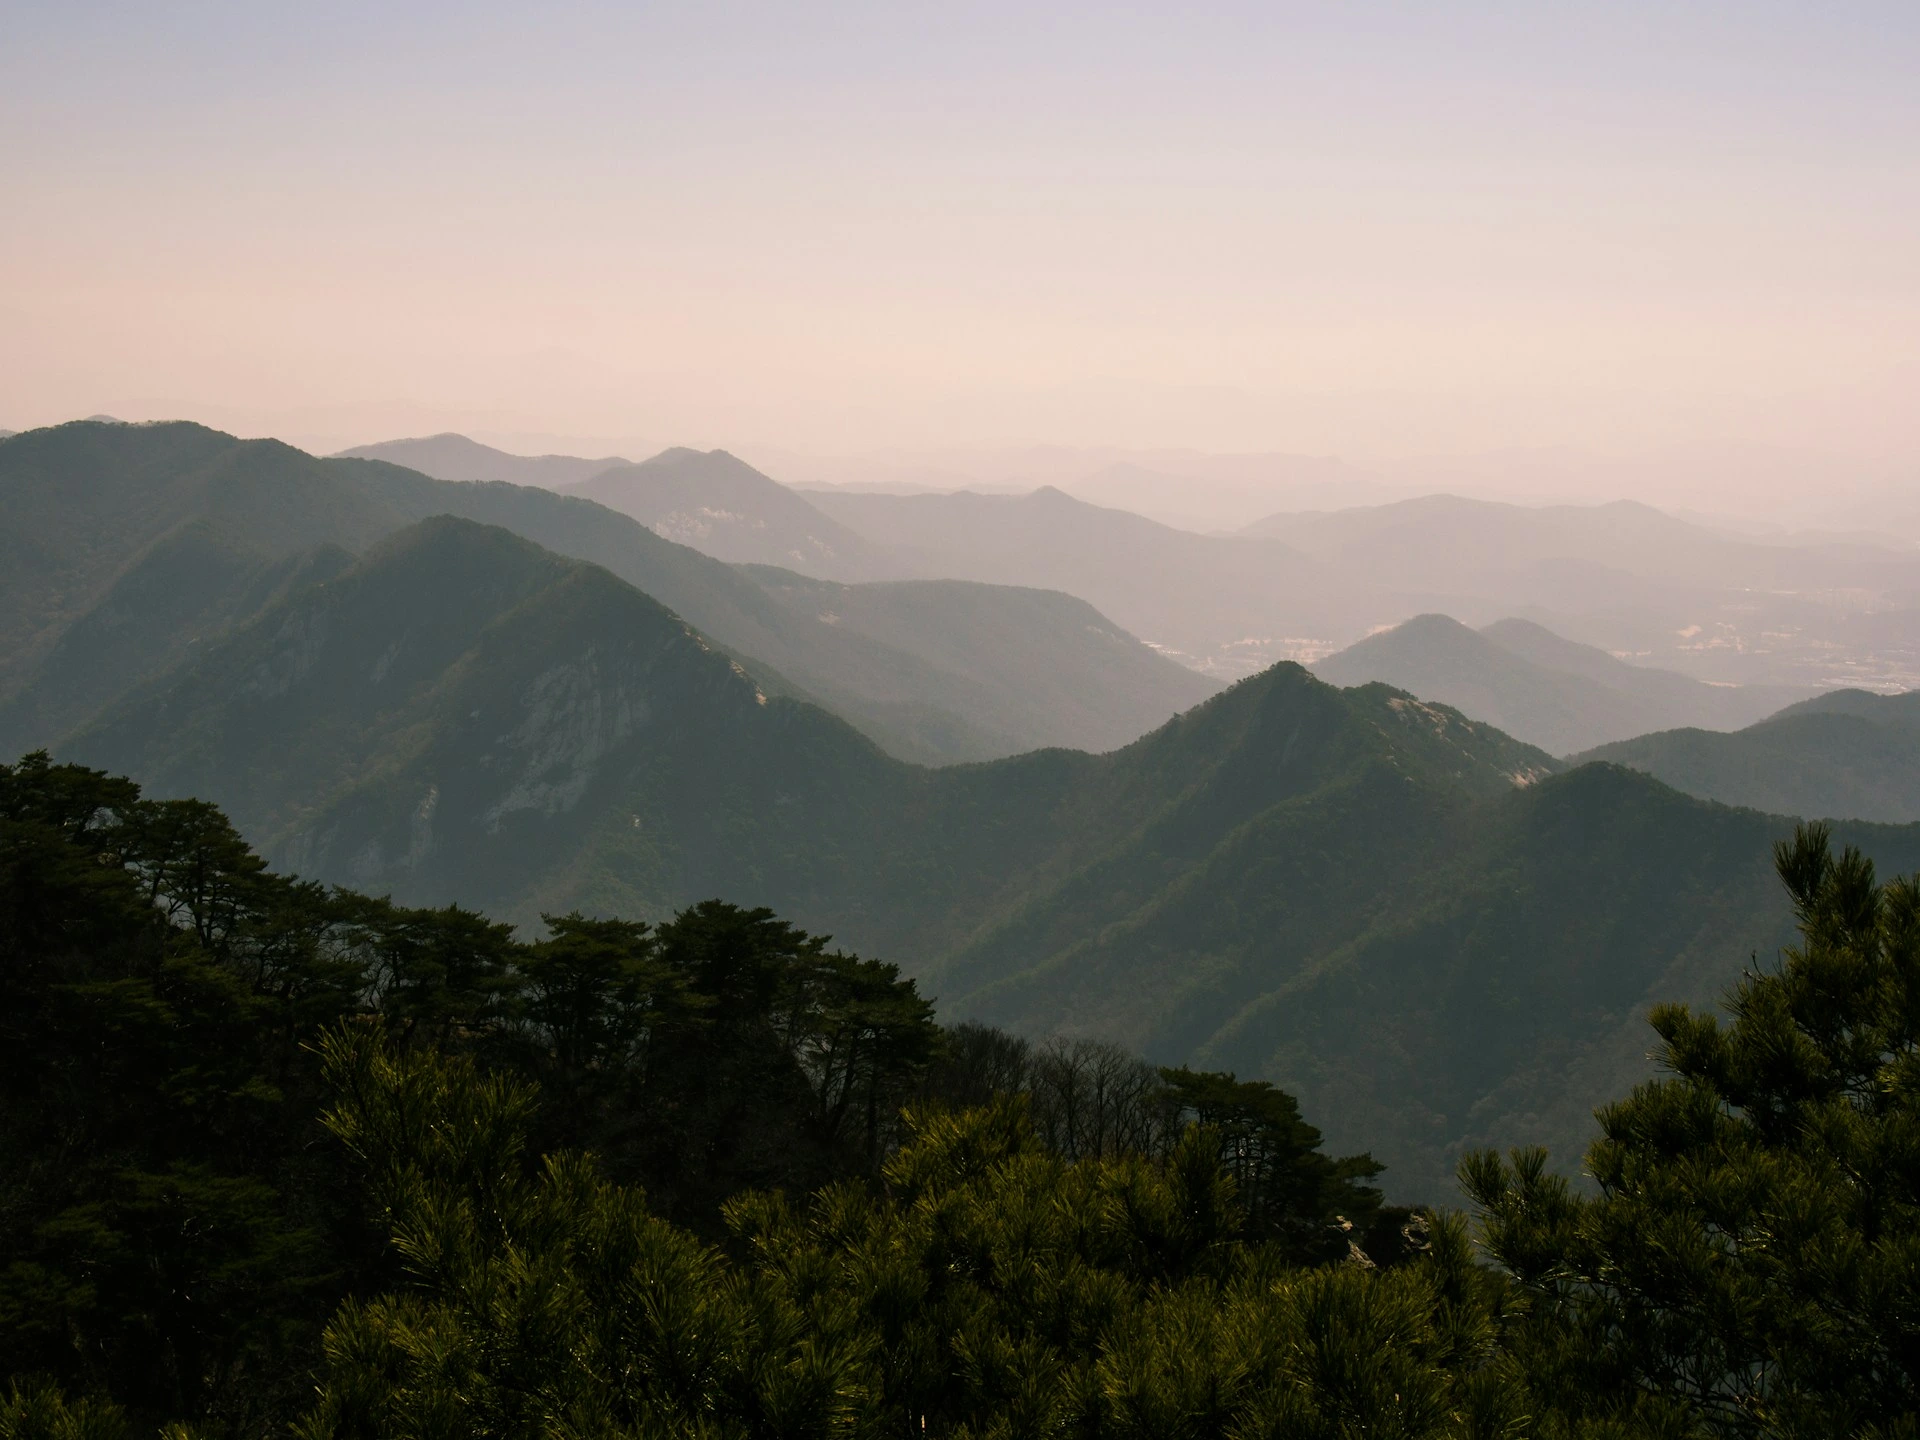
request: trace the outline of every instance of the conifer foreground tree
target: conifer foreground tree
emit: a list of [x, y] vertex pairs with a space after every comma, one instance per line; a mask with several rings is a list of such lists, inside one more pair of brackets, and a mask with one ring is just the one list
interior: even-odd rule
[[1037, 1141], [1022, 1097], [910, 1118], [908, 1142], [885, 1164], [885, 1190], [846, 1180], [797, 1205], [771, 1193], [743, 1195], [728, 1207], [732, 1255], [651, 1215], [639, 1190], [608, 1182], [582, 1154], [532, 1155], [526, 1141], [539, 1102], [525, 1084], [482, 1073], [468, 1058], [400, 1047], [372, 1026], [336, 1032], [324, 1049], [339, 1100], [326, 1121], [363, 1167], [407, 1272], [402, 1289], [346, 1303], [328, 1329], [320, 1400], [299, 1430], [309, 1440], [409, 1437], [551, 1437], [1110, 1436], [1138, 1440], [1335, 1440], [1376, 1435], [1415, 1440], [1520, 1434], [1522, 1387], [1500, 1347], [1503, 1280], [1475, 1263], [1463, 1225], [1441, 1220], [1419, 1257], [1387, 1271], [1356, 1264], [1296, 1269], [1279, 1246], [1248, 1244], [1217, 1134], [1196, 1126], [1169, 1157], [1063, 1158]]
[[1825, 826], [1807, 825], [1775, 849], [1777, 870], [1792, 898], [1803, 938], [1777, 970], [1749, 972], [1729, 1002], [1730, 1024], [1675, 1004], [1654, 1011], [1666, 1076], [1599, 1113], [1603, 1133], [1588, 1154], [1598, 1196], [1581, 1198], [1532, 1151], [1470, 1157], [1462, 1180], [1482, 1208], [1485, 1244], [1531, 1297], [1532, 1315], [1514, 1341], [1539, 1401], [1549, 1409], [1614, 1418], [1627, 1434], [1792, 1437], [1891, 1437], [1920, 1435], [1920, 886], [1907, 879], [1877, 885], [1872, 864], [1851, 847], [1834, 856]]

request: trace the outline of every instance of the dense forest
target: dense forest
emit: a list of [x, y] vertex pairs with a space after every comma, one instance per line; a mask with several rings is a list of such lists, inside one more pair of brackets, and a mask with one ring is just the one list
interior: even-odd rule
[[0, 770], [0, 1437], [749, 1436], [1914, 1436], [1920, 1393], [1920, 890], [1805, 826], [1775, 856], [1802, 934], [1776, 965], [1755, 963], [1719, 1018], [1672, 1005], [1652, 1016], [1665, 1074], [1605, 1109], [1581, 1189], [1531, 1151], [1474, 1154], [1461, 1170], [1470, 1210], [1389, 1207], [1371, 1158], [1330, 1156], [1290, 1095], [1228, 1074], [1153, 1068], [1112, 1047], [940, 1025], [911, 980], [762, 911], [706, 901], [659, 925], [550, 914], [537, 940], [462, 907], [420, 909], [271, 872], [211, 804], [145, 799], [131, 782], [36, 755]]

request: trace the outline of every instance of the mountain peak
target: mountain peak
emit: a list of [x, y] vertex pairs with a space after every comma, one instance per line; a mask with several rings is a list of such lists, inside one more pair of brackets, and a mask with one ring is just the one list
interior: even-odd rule
[[821, 511], [802, 494], [783, 485], [727, 451], [673, 447], [639, 463], [612, 467], [566, 490], [630, 516], [663, 537], [727, 562], [777, 566], [816, 578], [853, 581], [892, 577], [895, 568], [878, 547]]
[[1530, 621], [1506, 618], [1477, 631], [1446, 615], [1425, 614], [1367, 638], [1315, 664], [1315, 674], [1344, 687], [1380, 680], [1428, 700], [1441, 702], [1555, 754], [1570, 755], [1649, 731], [1698, 724], [1727, 729], [1753, 722], [1797, 696], [1782, 687], [1716, 687], [1674, 672], [1631, 665], [1596, 647], [1579, 644]]

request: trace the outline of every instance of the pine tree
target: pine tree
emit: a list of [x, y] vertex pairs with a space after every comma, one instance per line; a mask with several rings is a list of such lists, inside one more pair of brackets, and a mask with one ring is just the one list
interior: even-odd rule
[[1482, 1209], [1485, 1244], [1531, 1296], [1533, 1318], [1517, 1340], [1541, 1400], [1572, 1415], [1611, 1416], [1652, 1433], [1741, 1437], [1914, 1436], [1920, 1403], [1920, 887], [1908, 879], [1878, 885], [1871, 863], [1851, 847], [1834, 856], [1826, 828], [1810, 824], [1776, 848], [1776, 866], [1796, 909], [1802, 939], [1774, 970], [1751, 970], [1729, 999], [1729, 1022], [1673, 1004], [1653, 1012], [1665, 1076], [1598, 1114], [1603, 1132], [1587, 1156], [1598, 1195], [1583, 1198], [1546, 1170], [1539, 1152], [1471, 1156], [1462, 1179]]

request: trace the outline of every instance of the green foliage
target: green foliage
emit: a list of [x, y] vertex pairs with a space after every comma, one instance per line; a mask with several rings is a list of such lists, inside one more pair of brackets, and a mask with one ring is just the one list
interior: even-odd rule
[[[138, 1428], [182, 1416], [230, 1434], [255, 1433], [298, 1406], [321, 1328], [344, 1295], [373, 1293], [393, 1275], [387, 1232], [412, 1176], [456, 1144], [446, 1132], [408, 1128], [430, 1103], [460, 1117], [459, 1154], [472, 1158], [494, 1104], [514, 1120], [489, 1173], [469, 1177], [472, 1195], [484, 1198], [509, 1152], [590, 1143], [616, 1175], [658, 1183], [681, 1220], [717, 1233], [721, 1201], [746, 1183], [807, 1187], [841, 1175], [870, 1175], [939, 1037], [928, 1007], [893, 967], [847, 955], [764, 912], [706, 903], [662, 927], [557, 915], [537, 942], [463, 908], [416, 909], [269, 873], [217, 809], [197, 801], [147, 801], [131, 783], [35, 755], [0, 770], [0, 1381], [44, 1374], [73, 1393], [112, 1395]], [[319, 1111], [332, 1086], [355, 1082], [363, 1097], [386, 1093], [361, 1071], [323, 1068], [319, 1039], [345, 1025], [406, 1055], [448, 1054], [466, 1080], [358, 1114], [353, 1164], [323, 1136]], [[437, 1059], [406, 1072], [419, 1085], [442, 1073]], [[415, 1169], [388, 1173], [378, 1157], [398, 1157]]]
[[120, 1408], [108, 1402], [85, 1398], [73, 1402], [55, 1386], [40, 1382], [24, 1386], [14, 1382], [0, 1398], [0, 1440], [125, 1440], [129, 1428]]
[[328, 1261], [308, 1207], [283, 1081], [297, 1067], [297, 1038], [282, 1021], [295, 990], [277, 996], [248, 982], [273, 968], [257, 956], [250, 916], [277, 895], [310, 898], [310, 891], [266, 874], [217, 813], [190, 803], [145, 803], [126, 782], [33, 758], [0, 771], [0, 1205], [0, 1352], [11, 1375], [38, 1370], [114, 1394], [142, 1415], [222, 1414], [239, 1423], [277, 1399], [255, 1374], [280, 1367], [325, 1316]]
[[329, 1038], [325, 1061], [342, 1097], [325, 1120], [372, 1172], [411, 1286], [401, 1293], [345, 1304], [324, 1337], [326, 1380], [317, 1406], [298, 1428], [307, 1437], [737, 1434], [841, 1434], [860, 1395], [855, 1352], [813, 1333], [797, 1313], [770, 1306], [729, 1279], [719, 1255], [647, 1212], [639, 1190], [608, 1184], [585, 1156], [559, 1154], [537, 1165], [527, 1151], [527, 1123], [537, 1104], [526, 1089], [482, 1077], [470, 1061], [392, 1048], [371, 1030]]
[[1483, 1210], [1487, 1246], [1529, 1293], [1535, 1313], [1525, 1353], [1539, 1393], [1557, 1407], [1644, 1420], [1663, 1416], [1682, 1433], [1740, 1436], [1911, 1435], [1920, 1402], [1920, 885], [1906, 879], [1879, 886], [1871, 863], [1852, 847], [1834, 855], [1824, 826], [1804, 826], [1775, 852], [1778, 872], [1792, 899], [1803, 937], [1777, 971], [1751, 971], [1728, 1002], [1730, 1022], [1677, 1005], [1655, 1011], [1665, 1077], [1600, 1112], [1603, 1134], [1587, 1157], [1599, 1194], [1581, 1198], [1545, 1169], [1539, 1152], [1473, 1156], [1462, 1177]]
[[1190, 1115], [1219, 1139], [1221, 1166], [1232, 1179], [1248, 1218], [1248, 1236], [1275, 1243], [1294, 1263], [1311, 1264], [1352, 1257], [1384, 1256], [1399, 1251], [1399, 1228], [1411, 1218], [1406, 1210], [1383, 1212], [1381, 1192], [1366, 1185], [1384, 1169], [1368, 1155], [1334, 1159], [1320, 1153], [1321, 1133], [1302, 1119], [1296, 1099], [1266, 1082], [1240, 1082], [1231, 1074], [1202, 1073], [1185, 1068], [1161, 1070], [1174, 1107]]
[[1275, 1249], [1239, 1243], [1242, 1217], [1213, 1132], [1192, 1128], [1169, 1156], [1067, 1160], [1039, 1144], [1022, 1099], [913, 1116], [906, 1144], [886, 1163], [883, 1191], [842, 1182], [797, 1210], [778, 1194], [746, 1194], [728, 1205], [734, 1261], [649, 1215], [638, 1190], [607, 1183], [586, 1156], [558, 1154], [536, 1164], [525, 1146], [532, 1096], [484, 1078], [470, 1061], [399, 1049], [370, 1029], [330, 1038], [326, 1058], [341, 1098], [327, 1122], [376, 1176], [407, 1275], [404, 1289], [343, 1308], [327, 1332], [321, 1399], [299, 1429], [305, 1437], [587, 1435], [833, 1436], [837, 1435], [1420, 1436], [1517, 1434], [1519, 1389], [1497, 1346], [1502, 1285], [1474, 1264], [1460, 1224], [1444, 1220], [1416, 1259], [1387, 1271], [1360, 1264], [1293, 1271]]

